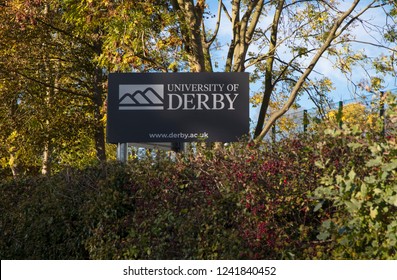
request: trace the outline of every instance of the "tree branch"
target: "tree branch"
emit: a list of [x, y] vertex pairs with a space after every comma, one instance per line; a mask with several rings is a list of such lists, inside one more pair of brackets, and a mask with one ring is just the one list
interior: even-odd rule
[[246, 41], [248, 45], [251, 41], [256, 27], [258, 22], [261, 15], [264, 4], [264, 2], [265, 1], [261, 0], [255, 5], [255, 12], [252, 19], [250, 24], [247, 29], [246, 36]]
[[385, 49], [392, 52], [397, 53], [397, 50], [392, 48], [390, 48], [381, 44], [379, 44], [368, 42], [356, 40], [348, 40], [348, 42], [352, 42], [362, 44], [374, 46], [376, 47]]
[[79, 93], [79, 92], [63, 88], [57, 87], [51, 84], [50, 84], [29, 76], [18, 71], [14, 70], [13, 72], [16, 74], [25, 78], [36, 83], [46, 87], [55, 89], [65, 93], [71, 94], [73, 95], [82, 97], [87, 98], [92, 100], [93, 98], [93, 96], [86, 94]]
[[207, 41], [206, 42], [207, 47], [208, 47], [213, 43], [217, 36], [219, 31], [220, 26], [221, 14], [221, 9], [223, 4], [223, 0], [217, 0], [219, 1], [218, 8], [217, 18], [216, 27], [213, 36]]
[[314, 68], [318, 61], [331, 44], [334, 39], [342, 33], [337, 30], [342, 26], [342, 30], [344, 30], [354, 21], [350, 21], [343, 26], [342, 25], [343, 21], [352, 13], [360, 1], [359, 0], [355, 0], [351, 7], [342, 14], [335, 22], [328, 34], [327, 38], [322, 47], [318, 50], [316, 54], [312, 59], [310, 63], [307, 68], [302, 75], [298, 80], [292, 91], [290, 96], [285, 105], [279, 110], [272, 115], [260, 133], [255, 139], [255, 143], [260, 142], [268, 132], [276, 121], [287, 112], [294, 102], [299, 92], [307, 78], [310, 74]]
[[218, 1], [222, 1], [222, 8], [230, 22], [232, 22], [232, 18], [229, 13], [227, 9], [222, 0], [220, 0]]
[[280, 0], [277, 5], [273, 20], [272, 26], [271, 27], [270, 42], [268, 56], [266, 61], [265, 78], [264, 85], [265, 83], [265, 90], [263, 95], [263, 99], [259, 113], [257, 126], [255, 127], [254, 137], [260, 136], [269, 104], [272, 91], [273, 91], [274, 85], [272, 80], [273, 72], [273, 68], [275, 56], [275, 52], [277, 44], [277, 36], [279, 23], [281, 16], [285, 0]]
[[203, 47], [203, 43], [202, 36], [200, 28], [201, 27], [202, 17], [204, 10], [204, 0], [198, 0], [195, 7], [193, 1], [194, 0], [177, 0], [178, 5], [184, 16], [186, 24], [188, 25], [188, 29], [186, 31], [188, 34], [190, 41], [190, 47], [191, 47], [189, 55], [190, 57], [190, 66], [192, 72], [200, 72], [205, 71], [205, 63]]

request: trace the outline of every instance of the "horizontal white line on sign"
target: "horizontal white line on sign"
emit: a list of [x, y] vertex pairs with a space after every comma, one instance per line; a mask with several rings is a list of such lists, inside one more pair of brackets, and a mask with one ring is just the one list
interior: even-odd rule
[[119, 110], [164, 110], [164, 107], [162, 106], [143, 106], [139, 105], [141, 106], [125, 106], [121, 107], [120, 105]]

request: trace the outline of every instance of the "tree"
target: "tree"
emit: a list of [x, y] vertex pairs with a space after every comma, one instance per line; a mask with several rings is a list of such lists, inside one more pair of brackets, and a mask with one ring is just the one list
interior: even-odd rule
[[[318, 61], [328, 52], [328, 56], [335, 55], [335, 50], [339, 44], [347, 46], [353, 35], [349, 33], [349, 28], [356, 22], [366, 23], [361, 20], [361, 16], [372, 9], [379, 8], [385, 4], [378, 1], [373, 1], [362, 7], [359, 5], [360, 1], [355, 1], [346, 10], [341, 10], [334, 1], [329, 2], [321, 1], [308, 2], [303, 4], [296, 2], [279, 1], [274, 14], [272, 25], [261, 34], [270, 36], [268, 51], [263, 55], [265, 59], [261, 68], [264, 72], [264, 86], [263, 99], [255, 132], [255, 136], [258, 141], [264, 137], [276, 120], [286, 113], [294, 103], [297, 97], [304, 91], [308, 92], [314, 101], [324, 92], [319, 90], [322, 83], [327, 82], [327, 77], [313, 84], [310, 77]], [[277, 94], [277, 88], [289, 91], [289, 97], [280, 109], [272, 114], [264, 126], [265, 117], [273, 94]], [[287, 47], [292, 55], [289, 61], [284, 59], [281, 55], [283, 47]], [[284, 18], [290, 14], [290, 21]], [[289, 31], [282, 28], [283, 24]], [[353, 52], [349, 52], [350, 57]]]
[[[166, 71], [173, 68], [176, 60], [182, 60], [178, 34], [169, 39], [167, 34], [173, 34], [178, 31], [173, 27], [172, 18], [166, 14], [169, 8], [164, 1], [105, 1], [75, 0], [62, 1], [54, 0], [12, 0], [5, 3], [1, 7], [0, 53], [2, 54], [0, 76], [4, 84], [0, 90], [0, 98], [6, 101], [0, 110], [5, 119], [16, 119], [15, 122], [2, 122], [1, 126], [7, 128], [2, 130], [1, 137], [9, 142], [10, 147], [3, 151], [7, 154], [1, 162], [12, 162], [13, 175], [17, 175], [17, 170], [27, 168], [17, 168], [18, 161], [22, 164], [33, 158], [36, 167], [40, 161], [42, 173], [49, 173], [51, 169], [51, 162], [59, 164], [71, 162], [71, 155], [76, 154], [75, 163], [91, 154], [90, 137], [94, 142], [97, 160], [106, 160], [105, 147], [106, 78], [109, 71], [124, 71], [128, 70], [143, 71], [155, 70]], [[36, 153], [22, 152], [22, 147], [27, 147], [28, 139], [34, 139], [30, 146]], [[169, 61], [170, 52], [175, 52], [175, 61]], [[16, 159], [15, 152], [23, 156]], [[24, 110], [30, 111], [25, 115]]]
[[[1, 9], [1, 15], [3, 23], [0, 34], [2, 43], [0, 50], [2, 56], [0, 73], [3, 83], [1, 90], [2, 107], [5, 123], [3, 123], [2, 137], [9, 153], [9, 164], [14, 175], [18, 175], [20, 171], [22, 162], [29, 165], [34, 165], [37, 153], [37, 147], [41, 146], [43, 155], [42, 168], [44, 174], [49, 170], [50, 155], [48, 130], [49, 120], [49, 100], [50, 94], [49, 87], [42, 86], [52, 82], [49, 66], [49, 55], [47, 46], [48, 41], [48, 33], [29, 28], [26, 23], [32, 23], [32, 19], [28, 18], [28, 14], [18, 12], [21, 6], [20, 2], [14, 2], [15, 6], [7, 6]], [[33, 80], [42, 81], [42, 84], [32, 82]], [[36, 145], [29, 145], [34, 141]]]
[[[1, 43], [0, 50], [2, 55], [0, 75], [4, 85], [1, 91], [0, 98], [6, 101], [2, 110], [5, 116], [6, 123], [1, 124], [8, 129], [2, 130], [2, 138], [8, 140], [11, 163], [14, 175], [18, 174], [17, 162], [27, 162], [34, 159], [34, 163], [41, 162], [42, 173], [47, 174], [51, 172], [51, 162], [63, 162], [59, 155], [79, 143], [85, 143], [84, 137], [91, 137], [95, 141], [96, 157], [101, 160], [105, 160], [105, 149], [103, 113], [103, 102], [105, 98], [105, 92], [103, 86], [102, 70], [97, 66], [93, 58], [93, 46], [73, 34], [73, 26], [67, 25], [63, 18], [62, 6], [60, 1], [15, 1], [7, 1], [5, 6], [1, 7], [2, 28], [0, 32]], [[21, 151], [28, 147], [35, 150], [34, 154]], [[19, 151], [19, 160], [10, 151]], [[78, 134], [81, 139], [76, 139]]]

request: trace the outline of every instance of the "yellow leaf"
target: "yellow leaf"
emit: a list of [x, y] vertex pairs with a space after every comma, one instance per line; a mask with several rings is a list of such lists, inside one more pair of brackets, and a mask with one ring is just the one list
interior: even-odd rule
[[371, 207], [370, 212], [370, 217], [373, 219], [375, 219], [378, 214], [378, 209], [377, 211], [378, 207], [374, 208]]

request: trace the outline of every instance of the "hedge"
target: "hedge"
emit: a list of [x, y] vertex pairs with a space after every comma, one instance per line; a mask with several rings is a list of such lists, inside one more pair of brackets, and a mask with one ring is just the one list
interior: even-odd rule
[[[80, 170], [68, 168], [52, 176], [33, 176], [1, 181], [0, 186], [0, 259], [314, 259], [367, 258], [396, 259], [396, 193], [396, 139], [371, 139], [358, 131], [334, 129], [324, 133], [298, 135], [273, 144], [269, 143], [258, 146], [248, 142], [241, 142], [210, 150], [199, 146], [188, 154], [171, 157], [165, 154], [132, 160], [127, 165], [111, 162]], [[361, 201], [361, 207], [355, 206], [354, 199]], [[384, 237], [374, 237], [379, 229]], [[363, 183], [368, 187], [363, 194]], [[366, 240], [358, 241], [363, 235]]]

